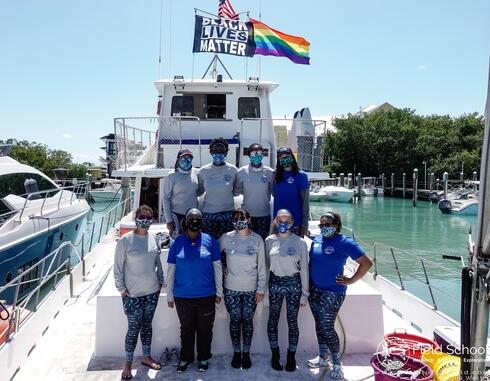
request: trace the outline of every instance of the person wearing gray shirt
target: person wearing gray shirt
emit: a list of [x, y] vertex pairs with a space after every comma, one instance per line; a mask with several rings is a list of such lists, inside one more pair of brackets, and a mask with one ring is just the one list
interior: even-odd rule
[[264, 150], [260, 144], [254, 143], [248, 148], [249, 164], [240, 168], [237, 174], [236, 189], [236, 193], [243, 194], [243, 202], [242, 207], [249, 211], [251, 218], [251, 229], [258, 234], [264, 239], [269, 235], [271, 220], [271, 208], [270, 203], [272, 192], [274, 177], [274, 171], [270, 168], [263, 165], [262, 162], [264, 155]]
[[132, 378], [131, 369], [138, 336], [140, 334], [142, 345], [143, 355], [142, 364], [156, 370], [160, 369], [161, 365], [151, 357], [152, 325], [152, 320], [158, 301], [160, 290], [164, 283], [163, 273], [160, 258], [160, 246], [156, 236], [148, 231], [153, 218], [153, 212], [150, 207], [143, 205], [137, 209], [135, 219], [136, 229], [122, 236], [116, 244], [113, 269], [116, 289], [121, 293], [124, 312], [128, 320], [128, 329], [125, 340], [126, 360], [121, 378], [127, 380]]
[[307, 302], [309, 283], [308, 253], [306, 243], [302, 238], [291, 232], [293, 225], [293, 216], [288, 210], [282, 209], [277, 212], [275, 222], [277, 232], [268, 237], [265, 241], [266, 258], [270, 272], [269, 285], [269, 316], [267, 330], [272, 353], [271, 364], [274, 370], [282, 370], [278, 344], [278, 326], [283, 299], [286, 298], [287, 317], [289, 336], [289, 343], [287, 355], [287, 362], [285, 368], [288, 372], [296, 370], [295, 354], [299, 338], [299, 332], [297, 319], [300, 306], [305, 306]]
[[[225, 233], [220, 239], [220, 246], [224, 268], [224, 301], [230, 316], [230, 333], [233, 345], [234, 355], [231, 364], [233, 368], [241, 368], [248, 369], [252, 365], [249, 353], [253, 334], [253, 318], [257, 304], [263, 300], [266, 287], [266, 266], [264, 248], [264, 243], [261, 237], [250, 229], [250, 214], [244, 209], [238, 209], [233, 212], [232, 221], [235, 230]], [[243, 348], [241, 338], [243, 334]]]
[[193, 156], [191, 151], [187, 149], [183, 149], [178, 152], [175, 167], [175, 172], [171, 173], [165, 178], [163, 186], [163, 204], [164, 214], [170, 236], [174, 237], [181, 232], [181, 223], [187, 211], [192, 208], [197, 208], [198, 203], [197, 197], [203, 193], [198, 193], [198, 187], [197, 170], [192, 167]]
[[198, 193], [205, 192], [202, 209], [203, 215], [203, 220], [202, 231], [212, 236], [218, 241], [222, 234], [233, 229], [231, 222], [232, 212], [234, 209], [234, 198], [237, 169], [234, 165], [230, 164], [225, 161], [228, 150], [228, 142], [223, 138], [214, 138], [210, 145], [210, 152], [213, 159], [212, 163], [206, 165], [201, 168], [198, 174]]

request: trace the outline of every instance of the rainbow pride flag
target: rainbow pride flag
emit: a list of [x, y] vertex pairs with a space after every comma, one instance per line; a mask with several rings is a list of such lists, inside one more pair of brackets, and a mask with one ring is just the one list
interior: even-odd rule
[[309, 49], [310, 43], [305, 39], [301, 37], [289, 35], [281, 32], [270, 27], [260, 21], [250, 18], [250, 21], [253, 25], [253, 34], [256, 47], [255, 50], [255, 54], [285, 57], [298, 64], [309, 64]]

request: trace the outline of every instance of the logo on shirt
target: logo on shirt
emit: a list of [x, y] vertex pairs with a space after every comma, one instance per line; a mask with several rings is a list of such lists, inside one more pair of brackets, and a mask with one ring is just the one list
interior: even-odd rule
[[229, 174], [225, 174], [224, 176], [224, 180], [227, 182], [229, 182], [231, 179], [231, 175]]
[[200, 252], [200, 256], [201, 258], [210, 256], [210, 252], [204, 248], [201, 248]]
[[268, 181], [268, 179], [266, 175], [263, 175], [262, 177], [262, 181], [263, 183], [267, 183]]
[[289, 247], [287, 250], [287, 254], [292, 256], [293, 255], [297, 254], [296, 253], [296, 249], [293, 247]]
[[293, 181], [295, 181], [293, 177], [289, 177], [286, 181], [287, 181], [287, 183], [291, 184], [295, 182]]
[[324, 251], [325, 254], [329, 255], [334, 253], [335, 251], [334, 247], [332, 246], [326, 246], [323, 251]]
[[256, 254], [256, 251], [254, 247], [252, 246], [247, 246], [246, 250], [246, 254], [248, 255], [252, 255]]

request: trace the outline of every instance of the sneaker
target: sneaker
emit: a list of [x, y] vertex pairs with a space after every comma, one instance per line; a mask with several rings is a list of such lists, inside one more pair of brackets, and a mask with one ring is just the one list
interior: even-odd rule
[[308, 360], [308, 365], [310, 368], [329, 367], [330, 367], [329, 361], [326, 359], [324, 359], [319, 356], [315, 357], [315, 358]]
[[332, 369], [330, 372], [330, 378], [339, 380], [344, 378], [343, 370], [341, 365], [338, 365], [334, 364]]
[[249, 369], [252, 365], [251, 359], [249, 353], [250, 352], [243, 352], [242, 357], [242, 369]]
[[192, 362], [186, 361], [180, 361], [177, 368], [177, 373], [181, 373], [185, 372], [191, 363]]
[[208, 370], [209, 364], [207, 360], [204, 360], [199, 362], [198, 368], [200, 372], [204, 372]]
[[231, 366], [236, 369], [240, 368], [242, 365], [242, 353], [240, 352], [234, 352], [234, 354], [231, 362]]

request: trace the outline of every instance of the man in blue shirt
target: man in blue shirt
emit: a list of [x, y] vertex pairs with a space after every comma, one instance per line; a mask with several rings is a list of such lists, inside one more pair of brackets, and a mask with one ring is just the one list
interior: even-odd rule
[[[327, 353], [331, 353], [333, 365], [329, 376], [334, 379], [343, 379], [343, 373], [340, 358], [340, 349], [339, 338], [334, 328], [336, 317], [345, 298], [347, 286], [362, 278], [373, 264], [365, 254], [362, 248], [353, 240], [340, 234], [342, 226], [340, 215], [331, 211], [321, 216], [320, 221], [321, 236], [315, 238], [311, 245], [309, 266], [310, 270], [310, 292], [309, 301], [311, 310], [315, 319], [316, 330], [319, 346], [319, 356], [309, 361], [311, 367], [327, 366]], [[360, 265], [352, 277], [345, 276], [343, 272], [346, 261], [348, 257], [354, 260]]]

